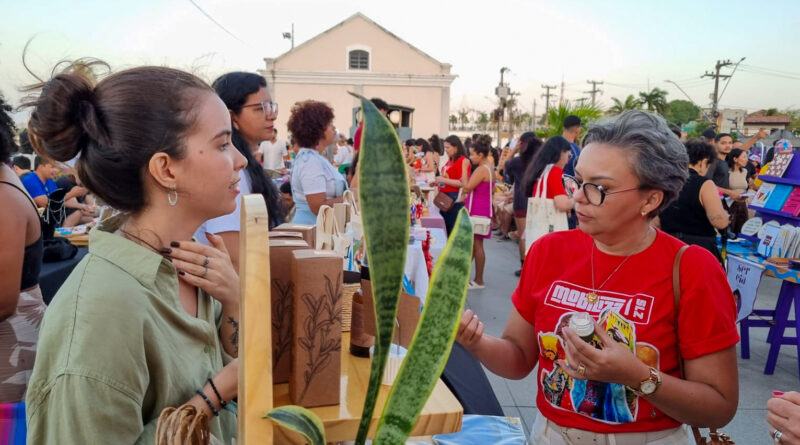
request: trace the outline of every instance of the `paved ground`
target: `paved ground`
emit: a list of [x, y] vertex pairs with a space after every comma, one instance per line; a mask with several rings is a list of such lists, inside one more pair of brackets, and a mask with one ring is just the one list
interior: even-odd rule
[[[751, 329], [751, 360], [739, 360], [740, 396], [736, 417], [724, 430], [734, 438], [738, 444], [748, 445], [772, 443], [768, 435], [769, 427], [765, 420], [766, 412], [766, 402], [771, 396], [771, 390], [797, 390], [799, 381], [797, 349], [788, 345], [783, 346], [775, 374], [771, 375], [763, 374], [768, 348], [766, 341], [766, 329]], [[478, 314], [485, 323], [487, 332], [492, 335], [501, 335], [512, 305], [510, 298], [518, 280], [513, 273], [519, 266], [516, 243], [509, 241], [502, 241], [495, 239], [485, 241], [487, 254], [486, 289], [468, 292], [467, 306]], [[527, 434], [538, 412], [536, 405], [536, 382], [533, 374], [522, 380], [507, 380], [486, 371], [506, 415], [522, 418]], [[766, 276], [762, 281], [756, 306], [760, 308], [774, 308], [781, 282]]]

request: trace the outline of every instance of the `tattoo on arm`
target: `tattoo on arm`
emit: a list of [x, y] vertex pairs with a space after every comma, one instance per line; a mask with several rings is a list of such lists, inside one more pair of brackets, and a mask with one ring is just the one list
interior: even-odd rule
[[228, 317], [227, 321], [233, 328], [233, 332], [230, 337], [230, 341], [234, 348], [234, 349], [238, 355], [238, 345], [239, 325], [238, 321], [232, 317]]
[[728, 221], [729, 220], [729, 216], [727, 214], [723, 214], [719, 213], [721, 214], [716, 214], [711, 216], [710, 219], [711, 222], [722, 220]]

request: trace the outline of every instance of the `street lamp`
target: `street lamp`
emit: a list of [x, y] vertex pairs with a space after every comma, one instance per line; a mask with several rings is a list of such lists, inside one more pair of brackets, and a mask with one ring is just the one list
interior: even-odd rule
[[499, 100], [498, 126], [497, 131], [497, 146], [500, 147], [502, 142], [500, 142], [501, 136], [502, 124], [506, 98], [510, 95], [510, 90], [508, 86], [504, 83], [504, 73], [508, 71], [510, 72], [510, 69], [506, 67], [502, 67], [500, 71], [500, 81], [499, 85], [495, 88], [495, 93]]

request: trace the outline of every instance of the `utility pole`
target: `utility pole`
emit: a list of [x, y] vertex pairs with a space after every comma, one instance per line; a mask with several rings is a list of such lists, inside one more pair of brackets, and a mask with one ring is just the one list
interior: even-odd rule
[[729, 60], [722, 61], [718, 60], [716, 63], [714, 73], [707, 72], [702, 75], [701, 78], [706, 77], [710, 77], [714, 78], [714, 90], [710, 97], [712, 100], [712, 109], [711, 113], [714, 120], [715, 125], [719, 126], [719, 114], [718, 110], [719, 90], [719, 79], [726, 79], [732, 76], [728, 75], [723, 75], [719, 73], [722, 68], [734, 64]]
[[295, 48], [294, 47], [294, 23], [292, 23], [291, 28], [291, 32], [283, 32], [282, 35], [284, 39], [290, 39], [291, 41], [291, 49]]
[[577, 101], [579, 106], [583, 106], [585, 101], [589, 99], [585, 97], [581, 97], [577, 99], [576, 98], [576, 103]]
[[533, 101], [532, 114], [532, 131], [535, 131], [536, 129], [536, 100], [535, 97]]
[[564, 94], [565, 84], [564, 79], [562, 74], [562, 81], [560, 87], [559, 105], [563, 103], [564, 99]]
[[546, 93], [542, 94], [541, 96], [545, 98], [546, 102], [545, 107], [546, 105], [546, 108], [545, 113], [549, 112], [550, 104], [550, 97], [554, 94], [550, 93], [550, 90], [556, 89], [558, 87], [555, 85], [541, 85], [542, 88], [546, 89]]
[[591, 103], [593, 107], [594, 107], [596, 103], [596, 99], [595, 97], [597, 93], [603, 94], [602, 90], [597, 89], [597, 85], [601, 85], [605, 82], [601, 81], [588, 80], [587, 83], [592, 85], [592, 90], [583, 92], [591, 95]]
[[500, 71], [500, 82], [498, 86], [495, 90], [495, 93], [499, 100], [498, 126], [497, 131], [497, 138], [496, 143], [499, 148], [501, 146], [500, 141], [502, 134], [502, 129], [503, 117], [505, 105], [505, 100], [510, 96], [510, 90], [504, 82], [504, 72], [511, 70], [506, 67], [502, 67]]

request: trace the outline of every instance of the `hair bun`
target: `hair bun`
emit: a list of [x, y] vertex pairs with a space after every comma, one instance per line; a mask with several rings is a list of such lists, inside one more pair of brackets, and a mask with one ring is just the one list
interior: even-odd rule
[[67, 161], [76, 157], [90, 140], [105, 140], [105, 132], [96, 108], [93, 81], [83, 74], [75, 72], [71, 73], [58, 74], [43, 86], [40, 96], [29, 105], [35, 106], [29, 125], [30, 132], [36, 136], [38, 149], [43, 155], [58, 161]]

